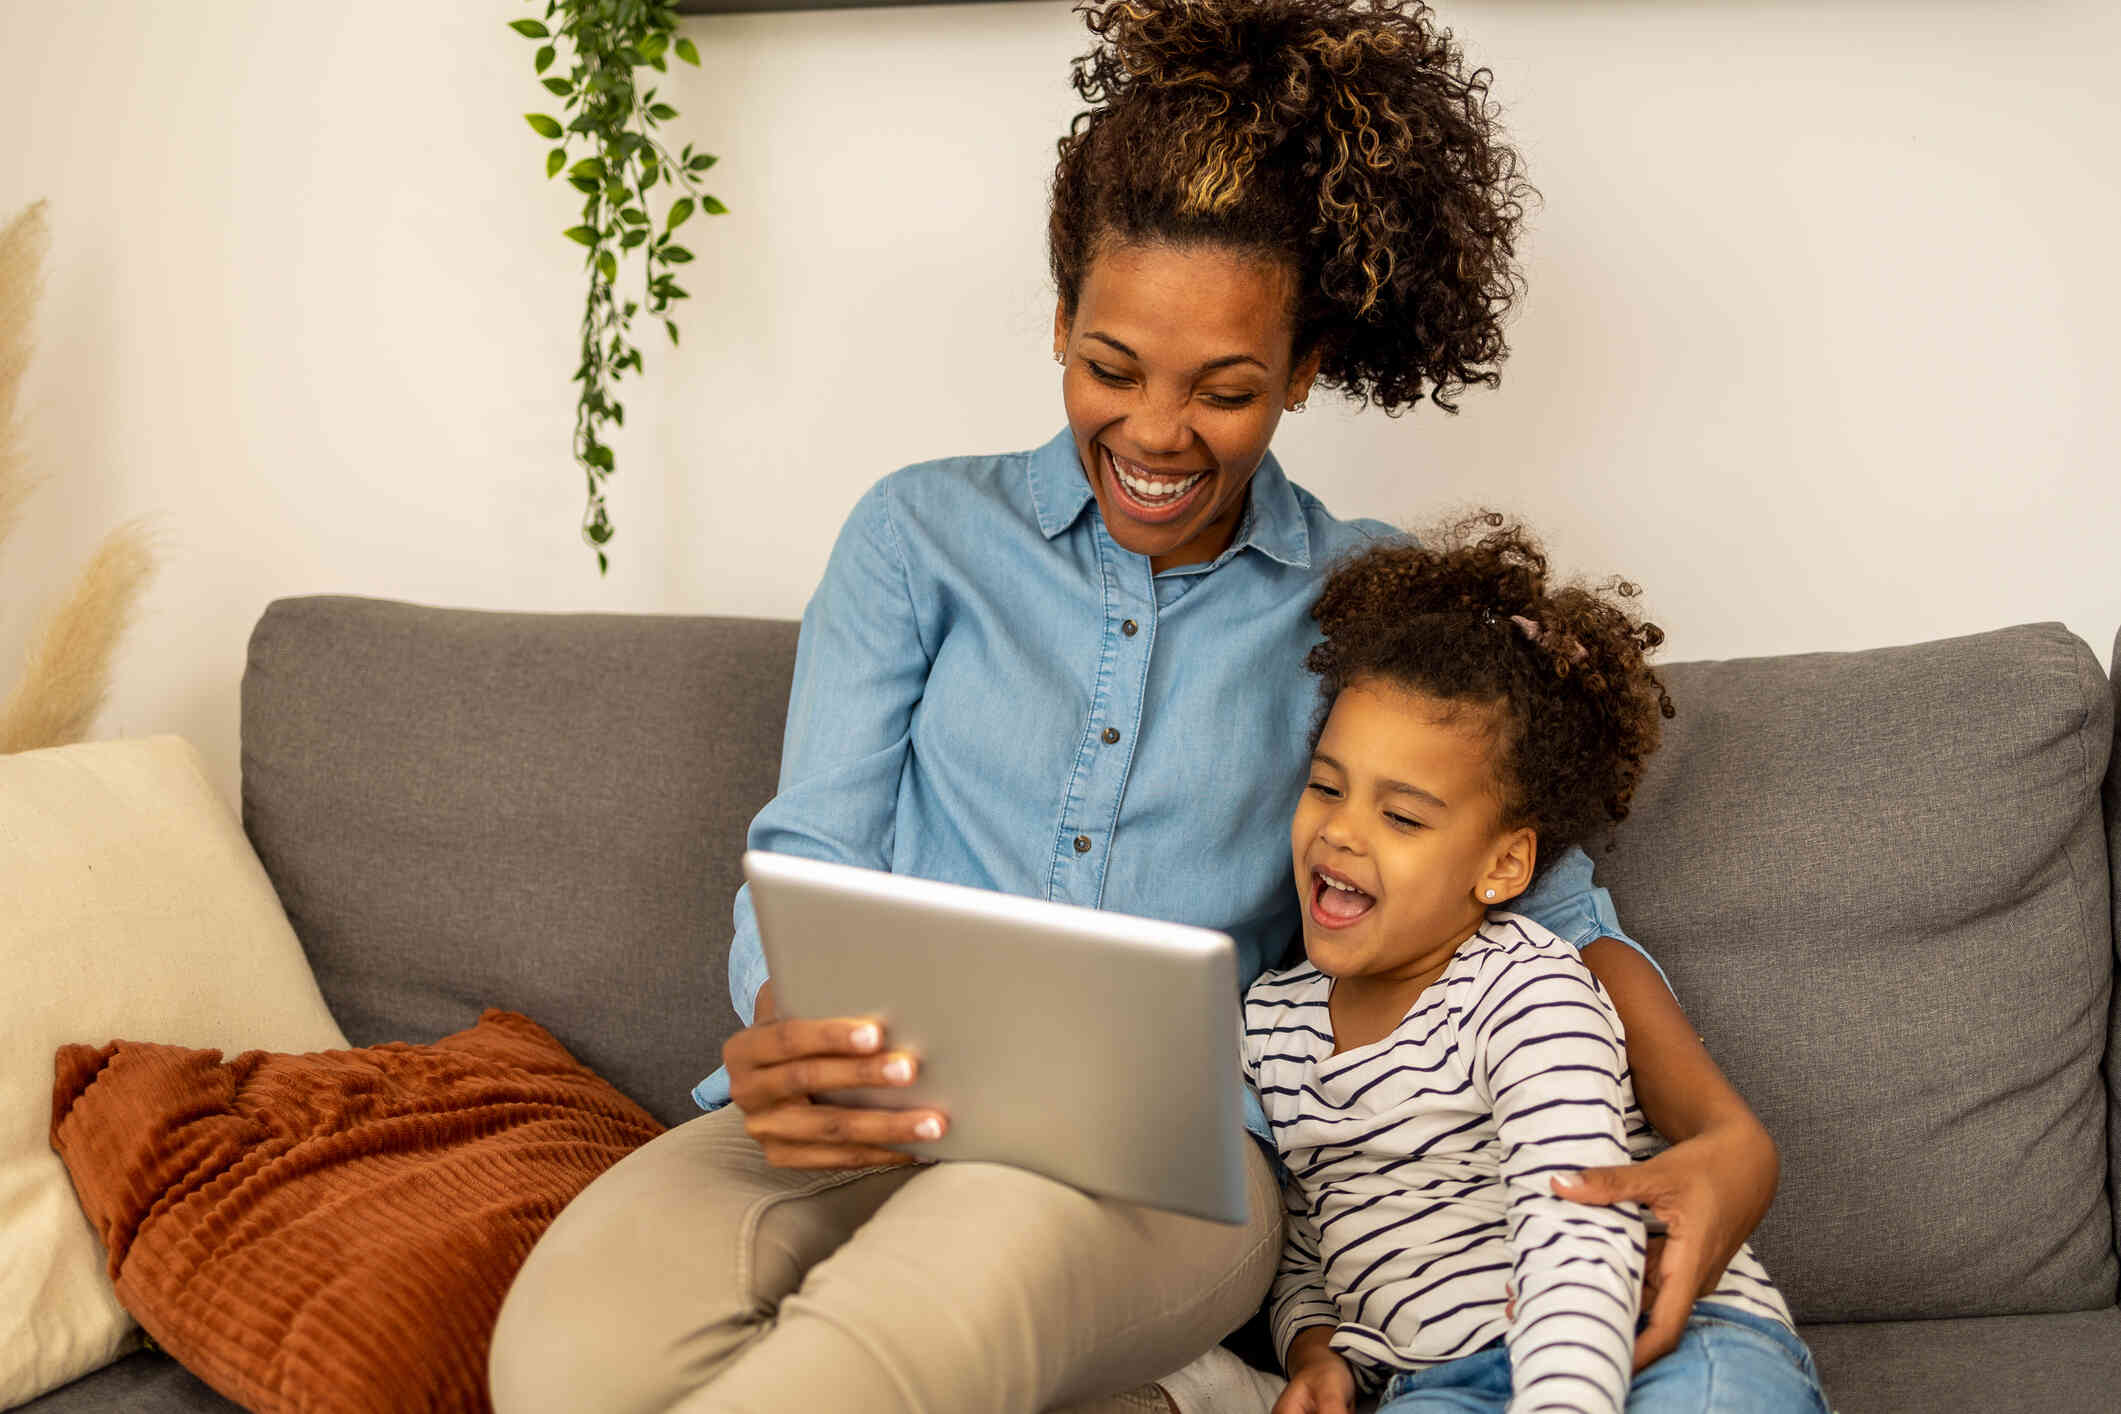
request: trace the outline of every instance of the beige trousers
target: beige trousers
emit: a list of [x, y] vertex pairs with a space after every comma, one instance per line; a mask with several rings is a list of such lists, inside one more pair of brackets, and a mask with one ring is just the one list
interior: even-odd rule
[[1097, 1410], [1160, 1409], [1161, 1397], [1136, 1388], [1182, 1366], [1246, 1320], [1264, 1298], [1279, 1256], [1281, 1200], [1269, 1163], [1248, 1143], [1250, 1223], [1238, 1228], [1092, 1197], [1013, 1167], [963, 1162], [847, 1173], [786, 1170], [768, 1165], [733, 1106], [674, 1129], [617, 1163], [562, 1212], [529, 1257], [504, 1302], [491, 1348], [490, 1379], [497, 1414], [745, 1411], [749, 1414], [1032, 1414], [1096, 1401]]

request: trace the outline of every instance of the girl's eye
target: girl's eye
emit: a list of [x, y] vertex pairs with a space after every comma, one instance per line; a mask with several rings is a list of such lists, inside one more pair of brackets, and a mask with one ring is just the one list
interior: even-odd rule
[[1122, 375], [1094, 361], [1084, 359], [1085, 364], [1099, 381], [1114, 385], [1124, 385], [1128, 380]]
[[1411, 829], [1424, 828], [1422, 822], [1396, 813], [1387, 812], [1387, 819], [1401, 827]]
[[1326, 799], [1338, 798], [1339, 792], [1329, 784], [1317, 781], [1313, 781], [1307, 784], [1306, 789]]

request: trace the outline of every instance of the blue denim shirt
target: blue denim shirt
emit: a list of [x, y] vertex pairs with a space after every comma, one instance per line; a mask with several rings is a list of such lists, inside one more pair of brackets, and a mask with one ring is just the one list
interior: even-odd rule
[[[1342, 521], [1286, 476], [1270, 452], [1258, 468], [1232, 545], [1212, 561], [1153, 573], [1148, 559], [1120, 548], [1104, 526], [1067, 430], [1033, 452], [942, 460], [908, 467], [879, 481], [851, 512], [802, 621], [777, 794], [750, 826], [750, 847], [1215, 928], [1235, 939], [1241, 986], [1277, 962], [1301, 932], [1287, 829], [1306, 772], [1319, 692], [1302, 661], [1318, 636], [1308, 611], [1331, 564], [1394, 530], [1380, 521]], [[1556, 861], [1513, 907], [1581, 946], [1600, 935], [1625, 938], [1584, 854], [1576, 850]], [[747, 1025], [767, 971], [747, 886], [736, 895], [729, 976], [733, 1004]], [[718, 1071], [693, 1091], [705, 1110], [729, 1102], [726, 1072]], [[1264, 1120], [1248, 1090], [1247, 1122], [1264, 1135]]]

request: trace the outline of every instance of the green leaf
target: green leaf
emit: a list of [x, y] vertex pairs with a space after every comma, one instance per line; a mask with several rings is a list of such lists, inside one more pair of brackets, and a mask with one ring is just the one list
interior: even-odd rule
[[576, 189], [585, 193], [594, 195], [601, 191], [600, 183], [594, 179], [579, 177], [570, 177], [570, 182]]
[[[601, 444], [591, 447], [586, 457], [592, 464], [606, 471], [614, 470], [615, 457], [610, 447]], [[605, 527], [605, 537], [608, 538], [609, 530]]]
[[646, 59], [651, 61], [665, 52], [668, 47], [669, 38], [666, 34], [652, 33], [642, 40], [637, 47]]
[[566, 237], [585, 246], [595, 246], [599, 234], [593, 226], [584, 225], [577, 225], [562, 232]]
[[606, 174], [604, 162], [600, 157], [589, 157], [578, 162], [569, 170], [572, 176], [601, 180]]
[[643, 192], [655, 186], [661, 175], [659, 166], [650, 161], [642, 167], [640, 177], [640, 186]]
[[666, 231], [675, 229], [691, 216], [695, 208], [695, 202], [687, 196], [675, 202], [670, 209], [666, 221]]
[[550, 116], [532, 113], [524, 115], [528, 123], [539, 136], [549, 139], [561, 138], [562, 130], [558, 122]]
[[709, 214], [718, 215], [727, 213], [728, 209], [721, 201], [710, 195], [703, 195], [700, 200], [700, 208]]
[[676, 264], [689, 263], [695, 258], [689, 250], [683, 247], [675, 245], [669, 245], [664, 247], [660, 253], [662, 259], [667, 262]]
[[624, 315], [629, 321], [638, 310], [638, 303], [630, 301], [624, 305]]
[[624, 405], [615, 402], [610, 405], [609, 412], [612, 421], [622, 428], [624, 424]]
[[600, 549], [596, 555], [600, 576], [608, 572], [608, 561], [606, 556]]
[[666, 103], [653, 103], [648, 110], [649, 114], [658, 121], [668, 121], [679, 116], [679, 111]]
[[632, 207], [626, 207], [620, 213], [620, 219], [630, 225], [644, 227], [650, 224], [648, 216], [638, 208]]
[[678, 58], [691, 65], [698, 66], [700, 61], [697, 49], [692, 40], [687, 37], [680, 37], [675, 40], [674, 48]]
[[638, 48], [630, 44], [621, 44], [615, 52], [617, 58], [630, 68], [645, 65], [648, 61]]
[[612, 252], [605, 250], [598, 255], [598, 267], [606, 281], [615, 281], [617, 277], [617, 270], [616, 259]]
[[546, 162], [546, 175], [548, 179], [557, 174], [565, 163], [565, 148], [554, 148], [548, 154]]
[[536, 73], [542, 74], [554, 61], [556, 57], [556, 51], [553, 45], [544, 45], [537, 51], [534, 62]]
[[672, 282], [666, 282], [665, 290], [669, 298], [678, 299], [690, 298], [689, 293]]
[[715, 155], [707, 154], [699, 154], [688, 159], [685, 164], [688, 171], [695, 172], [703, 172], [714, 166], [718, 159]]
[[544, 24], [536, 20], [526, 19], [519, 19], [509, 22], [509, 27], [526, 38], [549, 38], [550, 32]]
[[558, 96], [567, 97], [573, 92], [573, 86], [568, 80], [555, 77], [543, 79], [543, 86], [549, 91]]
[[679, 342], [679, 334], [678, 327], [674, 321], [666, 319], [664, 323], [670, 339], [673, 346], [677, 346]]

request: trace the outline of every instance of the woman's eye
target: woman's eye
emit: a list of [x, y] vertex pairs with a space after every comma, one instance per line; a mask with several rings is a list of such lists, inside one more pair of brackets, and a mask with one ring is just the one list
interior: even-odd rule
[[1248, 406], [1257, 401], [1259, 395], [1255, 393], [1235, 394], [1211, 394], [1206, 395], [1207, 401], [1214, 407], [1233, 410]]
[[1124, 385], [1128, 380], [1117, 372], [1090, 360], [1085, 359], [1085, 364], [1099, 381], [1115, 385]]

